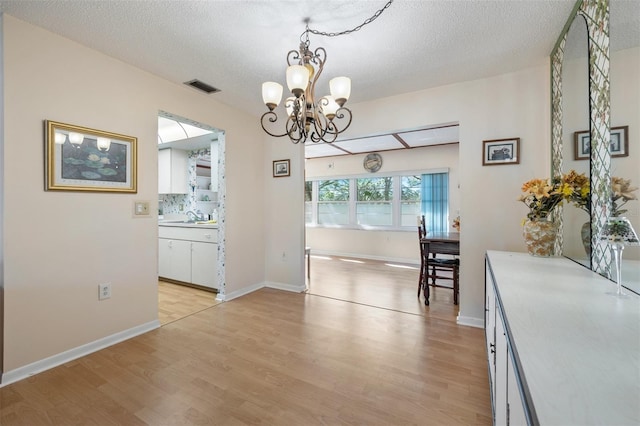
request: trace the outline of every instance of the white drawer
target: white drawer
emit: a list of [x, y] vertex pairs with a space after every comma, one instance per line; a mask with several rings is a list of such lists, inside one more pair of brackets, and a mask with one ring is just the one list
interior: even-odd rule
[[211, 228], [202, 228], [202, 229], [190, 227], [181, 227], [159, 226], [159, 238], [173, 239], [214, 243], [218, 243], [218, 230]]

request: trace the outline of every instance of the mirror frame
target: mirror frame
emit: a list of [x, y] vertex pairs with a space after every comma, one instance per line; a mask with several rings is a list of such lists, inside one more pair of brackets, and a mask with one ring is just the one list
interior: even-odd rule
[[[597, 238], [607, 219], [611, 210], [610, 189], [610, 157], [609, 150], [610, 128], [609, 53], [609, 0], [577, 0], [571, 13], [551, 54], [551, 133], [552, 176], [559, 177], [563, 172], [563, 158], [562, 69], [565, 45], [569, 29], [574, 19], [578, 14], [583, 16], [587, 22], [589, 65], [589, 100], [591, 144], [590, 171], [591, 201], [591, 270], [610, 278], [611, 254], [604, 243], [600, 243]], [[556, 253], [562, 253], [562, 231], [556, 241]], [[561, 213], [558, 220], [562, 221]]]

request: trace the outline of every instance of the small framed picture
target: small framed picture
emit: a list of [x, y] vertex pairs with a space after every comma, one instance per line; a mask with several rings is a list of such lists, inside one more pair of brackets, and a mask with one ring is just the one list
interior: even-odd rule
[[512, 138], [508, 139], [488, 140], [483, 141], [483, 166], [490, 165], [519, 164], [520, 157], [519, 156], [519, 148], [520, 138]]
[[273, 177], [281, 177], [290, 176], [290, 161], [291, 160], [288, 159], [284, 160], [279, 160], [273, 161]]
[[[612, 127], [610, 133], [610, 153], [611, 157], [625, 157], [629, 155], [628, 136], [628, 126]], [[574, 132], [574, 160], [585, 160], [590, 158], [590, 132], [586, 130], [584, 131]]]

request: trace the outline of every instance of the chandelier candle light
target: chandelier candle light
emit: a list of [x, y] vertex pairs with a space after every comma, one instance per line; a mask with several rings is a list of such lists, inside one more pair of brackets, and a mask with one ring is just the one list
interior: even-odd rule
[[337, 33], [327, 33], [309, 29], [309, 18], [305, 19], [306, 27], [300, 38], [299, 50], [290, 50], [287, 55], [286, 83], [293, 96], [286, 98], [284, 104], [287, 116], [284, 133], [278, 134], [267, 129], [265, 123], [274, 123], [279, 119], [275, 111], [282, 98], [283, 86], [275, 82], [265, 82], [262, 86], [263, 101], [269, 110], [261, 116], [261, 126], [266, 133], [275, 137], [288, 136], [293, 143], [306, 142], [309, 138], [313, 143], [322, 142], [331, 143], [350, 126], [352, 119], [352, 112], [344, 106], [350, 97], [351, 89], [351, 80], [347, 77], [337, 77], [330, 80], [329, 85], [331, 94], [316, 100], [315, 87], [318, 80], [323, 71], [327, 56], [326, 50], [321, 47], [311, 50], [308, 33], [333, 37], [357, 31], [374, 20], [386, 9], [390, 6], [393, 0], [390, 0], [385, 6], [360, 25], [353, 29]]

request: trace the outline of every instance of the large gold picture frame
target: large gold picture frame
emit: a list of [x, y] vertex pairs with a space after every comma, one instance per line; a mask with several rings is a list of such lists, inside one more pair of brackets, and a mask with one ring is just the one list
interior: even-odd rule
[[137, 193], [137, 138], [133, 137], [49, 120], [45, 120], [45, 190], [112, 192]]

